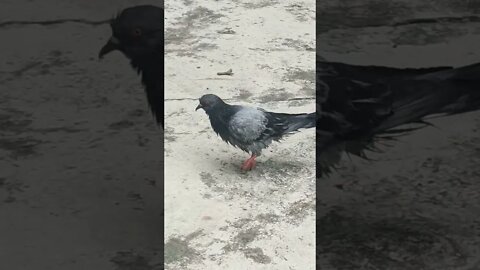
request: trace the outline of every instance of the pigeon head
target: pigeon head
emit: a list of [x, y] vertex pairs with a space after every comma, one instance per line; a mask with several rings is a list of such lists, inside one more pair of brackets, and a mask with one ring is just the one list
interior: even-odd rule
[[110, 23], [112, 35], [108, 42], [103, 46], [99, 53], [99, 59], [103, 58], [107, 54], [116, 50], [120, 51], [140, 67], [145, 61], [153, 61], [152, 57], [156, 55], [163, 58], [163, 40], [164, 36], [163, 23], [163, 9], [155, 6], [147, 5], [143, 5], [124, 9], [119, 15], [112, 19]]
[[205, 110], [204, 111], [208, 113], [214, 110], [222, 107], [225, 103], [221, 98], [213, 94], [205, 94], [207, 95], [203, 95], [199, 100], [199, 104], [200, 103], [196, 108], [195, 110], [197, 110], [201, 108]]

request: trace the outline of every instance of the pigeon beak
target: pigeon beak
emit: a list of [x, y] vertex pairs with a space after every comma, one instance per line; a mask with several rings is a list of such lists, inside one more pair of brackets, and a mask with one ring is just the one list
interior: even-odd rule
[[196, 111], [201, 108], [203, 108], [201, 104], [200, 104], [196, 107], [195, 111]]
[[115, 50], [118, 50], [120, 45], [119, 40], [115, 37], [112, 36], [109, 40], [102, 48], [99, 53], [99, 59], [102, 59], [104, 56], [105, 55]]

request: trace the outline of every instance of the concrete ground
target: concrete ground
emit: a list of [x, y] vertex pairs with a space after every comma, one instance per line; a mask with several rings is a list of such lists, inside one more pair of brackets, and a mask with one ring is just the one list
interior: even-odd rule
[[[271, 111], [296, 113], [315, 111], [314, 87], [315, 65], [315, 2], [308, 0], [268, 1], [210, 1], [197, 2], [189, 1], [166, 1], [166, 25], [165, 84], [166, 88], [165, 175], [165, 260], [168, 269], [315, 269], [315, 131], [310, 129], [288, 137], [281, 143], [275, 143], [258, 159], [257, 168], [247, 173], [241, 173], [240, 166], [249, 155], [224, 143], [212, 130], [207, 115], [201, 110], [195, 111], [200, 95], [213, 92], [231, 103], [258, 106]], [[217, 72], [224, 72], [231, 68], [234, 76], [218, 76]]]
[[[416, 270], [421, 269], [444, 270], [480, 270], [480, 161], [480, 112], [475, 112], [431, 121], [437, 126], [426, 128], [401, 138], [390, 147], [381, 147], [386, 153], [369, 155], [378, 161], [371, 162], [345, 158], [336, 174], [320, 180], [317, 187], [317, 230], [318, 244], [317, 249], [319, 269], [363, 269]], [[451, 65], [456, 66], [480, 62], [480, 19], [480, 6], [478, 2], [470, 1], [460, 2], [451, 0], [421, 1], [404, 0], [386, 1], [352, 1], [339, 3], [331, 0], [318, 2], [317, 48], [319, 55], [328, 60], [359, 64], [376, 64], [400, 67], [421, 67]], [[339, 189], [337, 185], [343, 185], [343, 190]]]
[[107, 22], [119, 9], [148, 1], [85, 1], [81, 0], [59, 1], [55, 0], [25, 1], [2, 0], [0, 12], [1, 59], [0, 68], [0, 269], [19, 270], [161, 269], [161, 244], [162, 166], [162, 132], [155, 124], [149, 112], [140, 80], [121, 54], [113, 53], [100, 62], [97, 58], [98, 52], [111, 33]]

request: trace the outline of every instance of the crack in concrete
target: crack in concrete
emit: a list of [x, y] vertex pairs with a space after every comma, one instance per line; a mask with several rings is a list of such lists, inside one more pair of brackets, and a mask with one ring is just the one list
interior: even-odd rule
[[20, 26], [27, 25], [40, 25], [44, 26], [51, 25], [69, 23], [77, 23], [91, 25], [93, 26], [102, 25], [110, 23], [111, 19], [101, 20], [95, 21], [84, 19], [56, 19], [56, 20], [34, 21], [10, 21], [0, 22], [0, 28], [11, 26], [20, 25]]
[[[373, 24], [351, 25], [347, 29], [365, 28], [386, 27], [397, 27], [410, 25], [421, 24], [449, 23], [461, 23], [480, 22], [480, 16], [470, 15], [472, 16], [468, 16], [454, 17], [450, 16], [431, 18], [424, 18], [412, 19], [401, 21], [394, 22], [389, 24]], [[335, 30], [346, 29], [344, 28], [334, 28], [336, 29], [331, 29], [327, 31]]]

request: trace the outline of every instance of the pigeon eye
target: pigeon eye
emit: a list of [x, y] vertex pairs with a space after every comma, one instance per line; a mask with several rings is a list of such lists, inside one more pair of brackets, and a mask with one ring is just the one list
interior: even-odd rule
[[136, 37], [138, 37], [142, 35], [142, 33], [141, 29], [137, 28], [135, 30], [134, 28], [133, 35]]

